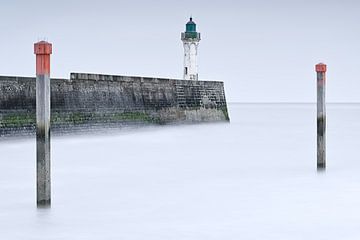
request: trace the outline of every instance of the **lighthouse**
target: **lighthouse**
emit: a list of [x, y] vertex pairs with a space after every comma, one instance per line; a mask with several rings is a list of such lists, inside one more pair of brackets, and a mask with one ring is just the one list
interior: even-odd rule
[[183, 43], [184, 49], [184, 80], [198, 80], [198, 75], [197, 54], [199, 42], [201, 40], [200, 35], [201, 34], [196, 31], [196, 25], [191, 16], [190, 19], [187, 23], [186, 26], [186, 31], [181, 33], [181, 39]]

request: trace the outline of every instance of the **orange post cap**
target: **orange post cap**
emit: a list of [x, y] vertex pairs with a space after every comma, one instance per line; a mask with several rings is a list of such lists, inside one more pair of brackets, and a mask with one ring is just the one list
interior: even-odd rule
[[34, 44], [34, 53], [37, 55], [48, 55], [52, 54], [52, 44], [48, 42], [44, 41], [41, 41]]
[[326, 72], [327, 68], [327, 65], [323, 63], [318, 63], [320, 64], [316, 64], [315, 68], [316, 72]]

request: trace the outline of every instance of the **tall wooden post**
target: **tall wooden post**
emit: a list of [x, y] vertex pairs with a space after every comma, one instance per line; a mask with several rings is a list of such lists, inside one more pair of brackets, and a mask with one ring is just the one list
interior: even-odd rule
[[51, 190], [50, 167], [50, 55], [52, 52], [52, 44], [44, 41], [39, 42], [34, 44], [34, 52], [36, 55], [36, 131], [37, 153], [36, 151], [37, 159], [37, 207], [49, 207], [51, 203]]
[[325, 170], [326, 166], [326, 105], [325, 98], [326, 74], [327, 66], [322, 63], [318, 63], [315, 67], [317, 74], [317, 170]]

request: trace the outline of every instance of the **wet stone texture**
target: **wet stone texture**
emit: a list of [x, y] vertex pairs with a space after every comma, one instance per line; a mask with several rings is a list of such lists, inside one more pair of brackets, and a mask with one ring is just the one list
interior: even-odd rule
[[[104, 127], [108, 126], [117, 127], [136, 125], [210, 122], [219, 121], [229, 121], [223, 81], [195, 81], [138, 77], [103, 75], [79, 73], [72, 73], [69, 79], [51, 79], [51, 128], [56, 132], [71, 132], [77, 129], [93, 127]], [[36, 86], [35, 78], [22, 77], [0, 76], [0, 136], [23, 134], [35, 134]]]

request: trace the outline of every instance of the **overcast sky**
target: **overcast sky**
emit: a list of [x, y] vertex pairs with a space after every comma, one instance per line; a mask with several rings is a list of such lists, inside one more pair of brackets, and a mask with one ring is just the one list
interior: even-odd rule
[[206, 80], [221, 80], [225, 82], [227, 100], [233, 102], [314, 102], [316, 98], [316, 77], [313, 65], [321, 61], [328, 64], [327, 96], [328, 102], [360, 102], [360, 81], [358, 72], [360, 68], [360, 0], [313, 0], [285, 1], [255, 0], [241, 1], [223, 0], [215, 1], [163, 0], [157, 1], [133, 0], [129, 1], [101, 0], [22, 1], [18, 0], [1, 0], [0, 5], [1, 50], [0, 67], [0, 75], [34, 76], [35, 58], [33, 52], [33, 43], [44, 38], [53, 43], [52, 68], [52, 77], [68, 78], [71, 72], [83, 72], [175, 78], [182, 78], [183, 68], [183, 48], [180, 36], [191, 13], [202, 35], [199, 49], [199, 78]]

